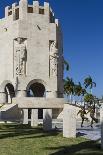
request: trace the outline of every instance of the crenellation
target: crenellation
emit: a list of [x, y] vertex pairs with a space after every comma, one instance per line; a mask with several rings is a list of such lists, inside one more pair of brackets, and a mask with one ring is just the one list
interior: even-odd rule
[[39, 1], [33, 1], [33, 5], [29, 5], [27, 0], [20, 0], [19, 5], [15, 4], [17, 3], [12, 4], [12, 8], [11, 6], [7, 6], [5, 9], [5, 15], [6, 19], [7, 17], [12, 15], [13, 19], [12, 17], [13, 21], [15, 20], [22, 19], [26, 19], [28, 15], [28, 13], [45, 15], [46, 19], [46, 21], [48, 21], [50, 23], [55, 23], [55, 17], [54, 13], [50, 7], [48, 2], [44, 2], [44, 6], [40, 6]]
[[13, 20], [16, 20], [16, 7], [17, 3], [13, 3], [12, 6], [12, 12]]
[[55, 23], [58, 27], [59, 25], [59, 20], [57, 19], [55, 19]]
[[28, 5], [28, 1], [26, 0], [20, 0], [19, 5], [19, 19], [24, 20], [22, 19], [26, 20], [27, 19]]
[[50, 8], [49, 3], [45, 2], [44, 3], [44, 14], [48, 16], [49, 18], [50, 12]]
[[33, 13], [39, 14], [39, 2], [37, 1], [33, 1]]
[[5, 6], [5, 18], [8, 17], [9, 7], [8, 5], [6, 8]]

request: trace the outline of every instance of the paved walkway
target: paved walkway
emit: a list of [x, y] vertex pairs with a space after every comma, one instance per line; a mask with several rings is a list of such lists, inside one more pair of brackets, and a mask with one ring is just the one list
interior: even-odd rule
[[98, 123], [99, 124], [95, 124], [94, 123], [93, 128], [91, 128], [90, 123], [84, 123], [84, 127], [81, 128], [80, 123], [81, 122], [77, 122], [77, 136], [81, 136], [91, 140], [99, 140], [101, 137], [101, 133], [100, 124]]
[[[99, 124], [95, 124], [94, 123], [93, 128], [91, 128], [90, 123], [91, 122], [85, 122], [83, 127], [81, 129], [81, 123], [79, 120], [77, 123], [77, 138], [79, 136], [92, 140], [99, 140], [101, 137], [101, 133], [100, 124], [98, 123]], [[55, 122], [53, 124], [53, 128], [60, 128], [58, 129], [62, 130], [63, 126], [62, 122], [57, 122], [59, 123]]]

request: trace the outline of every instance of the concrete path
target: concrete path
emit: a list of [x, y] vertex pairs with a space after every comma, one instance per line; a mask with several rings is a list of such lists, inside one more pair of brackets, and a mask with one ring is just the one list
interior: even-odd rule
[[[79, 136], [92, 140], [99, 140], [101, 138], [101, 134], [100, 123], [96, 124], [93, 125], [93, 129], [92, 127], [91, 129], [90, 122], [84, 122], [84, 125], [81, 129], [81, 122], [79, 121], [77, 121], [77, 138]], [[62, 122], [53, 122], [53, 128], [59, 128], [61, 131], [63, 129], [63, 125]]]
[[98, 124], [94, 124], [93, 127], [94, 128], [91, 128], [90, 123], [84, 123], [84, 127], [81, 128], [80, 123], [81, 122], [77, 122], [77, 136], [81, 136], [88, 139], [93, 140], [99, 140], [101, 137], [101, 131], [99, 122]]

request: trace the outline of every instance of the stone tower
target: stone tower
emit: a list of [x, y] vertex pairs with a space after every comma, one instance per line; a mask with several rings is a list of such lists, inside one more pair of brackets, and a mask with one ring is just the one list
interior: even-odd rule
[[27, 97], [34, 97], [57, 98], [63, 98], [63, 60], [64, 62], [63, 55], [63, 47], [62, 34], [58, 19], [56, 19], [52, 10], [47, 2], [44, 2], [44, 6], [40, 6], [38, 1], [33, 1], [33, 5], [29, 5], [27, 0], [20, 0], [19, 5], [15, 4], [16, 3], [12, 4], [12, 7], [7, 6], [5, 9], [5, 17], [2, 19], [0, 19], [0, 103], [12, 103], [12, 98]]

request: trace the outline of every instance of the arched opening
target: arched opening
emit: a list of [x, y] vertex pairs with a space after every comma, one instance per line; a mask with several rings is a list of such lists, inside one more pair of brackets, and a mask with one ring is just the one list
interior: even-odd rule
[[30, 96], [35, 97], [45, 97], [45, 88], [43, 84], [39, 83], [35, 83], [31, 84], [29, 88], [27, 96], [28, 94], [29, 98]]
[[[29, 86], [27, 90], [27, 96], [30, 97], [45, 97], [45, 87], [42, 83], [36, 82], [35, 82], [30, 85], [29, 83]], [[43, 118], [43, 109], [38, 109], [38, 118], [41, 119]], [[31, 117], [30, 114], [30, 109], [29, 112], [29, 119]]]
[[5, 88], [6, 98], [6, 102], [8, 103], [12, 103], [12, 98], [15, 97], [15, 93], [13, 85], [11, 83], [7, 83], [9, 84], [6, 84]]

